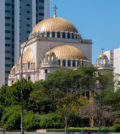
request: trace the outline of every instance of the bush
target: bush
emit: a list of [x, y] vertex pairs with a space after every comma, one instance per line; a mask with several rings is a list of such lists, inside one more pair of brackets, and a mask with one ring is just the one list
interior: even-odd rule
[[[3, 114], [2, 121], [4, 124], [3, 128], [6, 128], [4, 129], [9, 130], [20, 129], [21, 123], [21, 107], [19, 106], [14, 106], [10, 107], [6, 109], [6, 113], [4, 115]], [[24, 111], [24, 128], [26, 131], [39, 128], [39, 123], [40, 121], [38, 117], [37, 119], [37, 117], [34, 113], [29, 111], [29, 112], [25, 110]]]
[[103, 128], [101, 129], [105, 132], [108, 132], [108, 128]]
[[41, 118], [40, 123], [40, 127], [43, 128], [63, 128], [64, 127], [64, 123], [61, 115], [60, 115], [56, 113], [50, 113]]
[[26, 112], [25, 116], [24, 117], [24, 128], [26, 131], [31, 130], [38, 129], [40, 125], [39, 126], [40, 121], [38, 117], [32, 112]]
[[15, 111], [17, 112], [14, 112], [10, 115], [5, 123], [4, 128], [5, 129], [9, 130], [18, 129], [20, 128], [21, 115], [20, 111]]
[[21, 110], [21, 107], [19, 106], [11, 106], [5, 109], [5, 113], [2, 117], [1, 121], [4, 122], [6, 122], [10, 116], [14, 113], [19, 112], [20, 114]]
[[114, 124], [112, 128], [113, 128], [114, 131], [119, 132], [120, 132], [120, 124]]

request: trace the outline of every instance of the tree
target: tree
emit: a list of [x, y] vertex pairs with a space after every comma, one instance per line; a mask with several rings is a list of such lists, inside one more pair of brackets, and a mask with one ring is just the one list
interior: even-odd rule
[[[10, 86], [3, 86], [0, 90], [0, 104], [5, 107], [7, 107], [13, 105], [20, 105], [21, 103], [21, 83], [22, 82], [18, 81], [17, 82], [13, 84], [13, 85], [9, 87]], [[34, 89], [33, 87], [33, 83], [30, 81], [28, 81], [24, 79], [23, 82], [23, 93], [24, 101], [24, 105], [27, 109], [28, 106], [30, 94], [33, 90]]]
[[59, 99], [58, 98], [58, 103], [57, 107], [61, 114], [63, 115], [65, 123], [65, 133], [67, 134], [68, 121], [69, 117], [73, 112], [77, 112], [82, 106], [88, 103], [87, 98], [83, 96], [82, 96], [77, 92], [73, 92], [75, 93], [69, 93], [65, 94], [63, 98]]

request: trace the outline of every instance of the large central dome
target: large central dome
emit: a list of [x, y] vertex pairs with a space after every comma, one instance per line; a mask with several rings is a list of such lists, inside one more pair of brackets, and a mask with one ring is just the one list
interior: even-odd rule
[[78, 33], [78, 31], [74, 25], [70, 22], [65, 19], [57, 17], [52, 17], [54, 18], [49, 18], [42, 21], [37, 24], [33, 29], [32, 33], [34, 33], [41, 32], [39, 33], [48, 32], [67, 32]]

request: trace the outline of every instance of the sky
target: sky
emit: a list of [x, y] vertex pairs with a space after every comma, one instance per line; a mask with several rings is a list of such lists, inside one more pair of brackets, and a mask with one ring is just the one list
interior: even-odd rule
[[83, 39], [91, 39], [93, 43], [92, 48], [92, 63], [95, 64], [97, 56], [102, 52], [101, 50], [103, 47], [104, 51], [111, 50], [115, 49], [120, 47], [120, 0], [51, 0], [50, 11], [51, 17], [53, 16], [53, 12], [54, 12], [53, 6], [56, 4], [58, 8], [57, 12], [57, 16], [60, 17], [64, 18], [68, 20], [74, 24], [78, 30], [81, 35]]

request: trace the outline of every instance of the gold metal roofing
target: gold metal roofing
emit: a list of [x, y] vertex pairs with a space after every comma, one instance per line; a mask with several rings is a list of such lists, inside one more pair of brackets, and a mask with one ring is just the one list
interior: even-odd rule
[[43, 32], [69, 32], [78, 33], [78, 32], [75, 26], [70, 22], [65, 19], [54, 16], [53, 18], [49, 18], [42, 21], [37, 24], [33, 29], [32, 33]]
[[98, 59], [102, 58], [100, 59], [105, 59], [106, 57], [107, 56], [103, 53], [99, 55], [98, 58]]
[[54, 53], [59, 60], [64, 60], [62, 59], [69, 60], [77, 60], [78, 59], [87, 60], [86, 56], [85, 56], [81, 50], [73, 46], [67, 45], [61, 45], [63, 46], [58, 46], [50, 50], [46, 53], [47, 55], [53, 53]]
[[[28, 63], [28, 62], [32, 63], [35, 62], [34, 56], [32, 51], [31, 48], [28, 48], [23, 54], [23, 63]], [[19, 65], [21, 62], [21, 56], [18, 62]]]

